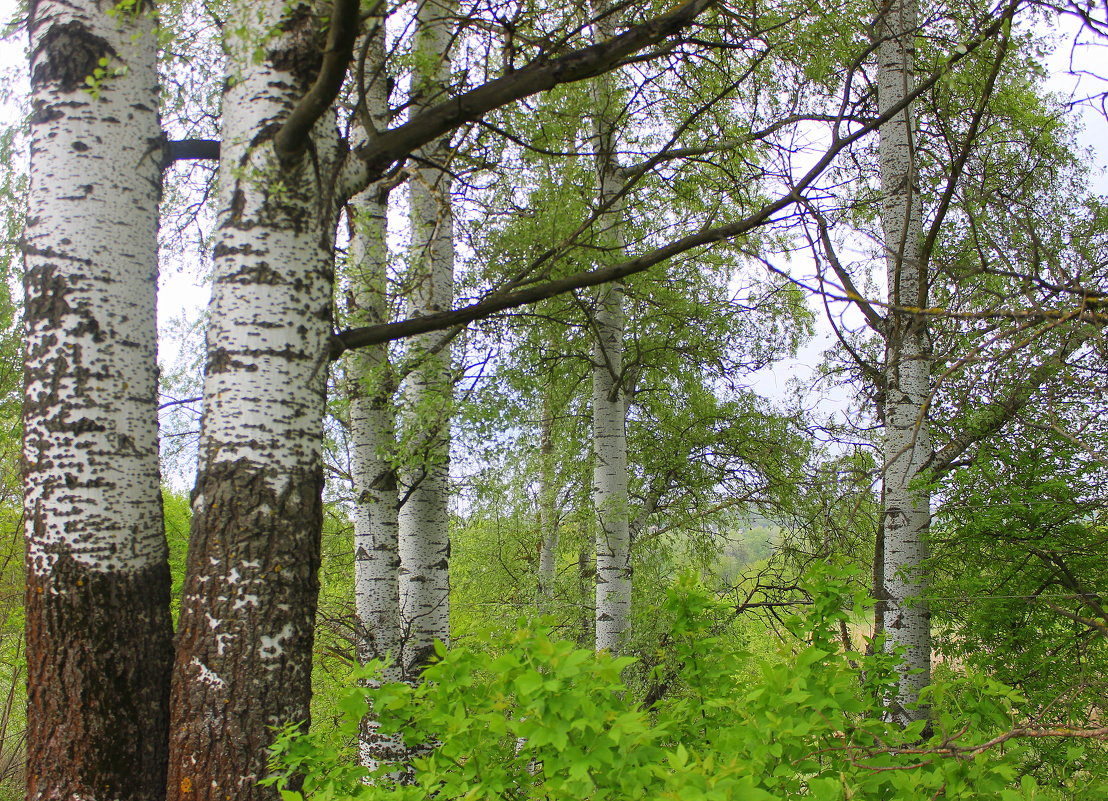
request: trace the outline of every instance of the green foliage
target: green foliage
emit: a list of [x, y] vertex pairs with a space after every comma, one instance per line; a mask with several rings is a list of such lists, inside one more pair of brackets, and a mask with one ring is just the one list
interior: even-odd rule
[[[24, 594], [22, 518], [18, 495], [18, 483], [5, 481], [0, 506], [0, 798], [15, 797], [21, 784], [24, 749], [26, 662], [24, 651]], [[4, 452], [0, 455], [7, 479], [17, 474], [16, 447], [4, 438]], [[16, 423], [14, 445], [18, 444], [18, 427]]]
[[343, 508], [334, 504], [325, 504], [321, 547], [322, 559], [313, 660], [311, 719], [324, 727], [338, 726], [343, 716], [341, 700], [352, 680], [356, 662], [354, 648], [353, 576], [354, 567], [353, 529]]
[[[952, 745], [969, 746], [1009, 727], [1018, 695], [995, 681], [967, 677], [934, 688], [930, 700], [936, 710], [933, 736], [924, 736], [921, 723], [904, 730], [882, 722], [878, 702], [892, 682], [892, 659], [842, 652], [835, 638], [836, 627], [862, 599], [851, 590], [852, 577], [824, 569], [811, 576], [811, 604], [804, 615], [789, 619], [795, 646], [767, 660], [737, 649], [722, 625], [728, 611], [686, 577], [671, 589], [665, 607], [673, 622], [669, 643], [656, 671], [672, 677], [670, 693], [648, 710], [633, 697], [622, 675], [633, 660], [594, 653], [553, 638], [546, 627], [517, 629], [505, 651], [490, 661], [479, 649], [463, 646], [441, 652], [418, 686], [398, 684], [351, 689], [340, 704], [345, 713], [338, 730], [304, 734], [292, 725], [277, 736], [269, 784], [279, 787], [286, 801], [346, 799], [754, 799], [1003, 799], [1039, 798], [1034, 781], [1016, 779], [1020, 747], [960, 757], [949, 755]], [[355, 765], [351, 746], [369, 702], [385, 733], [399, 733], [410, 743], [436, 743], [414, 762], [416, 785], [395, 786], [385, 764], [367, 784], [367, 772]]]
[[107, 82], [112, 78], [119, 77], [127, 73], [125, 68], [111, 66], [109, 58], [102, 56], [91, 74], [85, 77], [86, 90], [95, 101], [100, 98]]
[[163, 487], [162, 495], [164, 524], [169, 554], [169, 563], [172, 582], [170, 600], [172, 617], [175, 625], [180, 609], [180, 600], [183, 586], [191, 521], [191, 508], [188, 496], [182, 493], [177, 493]]
[[[1017, 688], [1023, 697], [1023, 715], [1059, 727], [1085, 727], [1101, 716], [1108, 659], [1108, 640], [1098, 626], [1104, 622], [1097, 589], [1108, 581], [1103, 555], [1108, 536], [1102, 519], [1104, 471], [1087, 462], [1071, 440], [1015, 424], [1007, 436], [983, 446], [975, 463], [957, 471], [949, 485], [947, 501], [934, 529], [932, 605], [938, 646], [949, 659]], [[1068, 742], [1038, 741], [1028, 752], [1027, 770], [1045, 784], [1067, 789], [1069, 799], [1104, 798], [1105, 787], [1090, 776], [1103, 776], [1108, 768], [1108, 751], [1101, 742], [1091, 742], [1076, 756]], [[1095, 443], [1103, 435], [1088, 427], [1085, 434]]]
[[[18, 286], [22, 278], [22, 255], [20, 251], [24, 221], [27, 183], [22, 113], [26, 109], [20, 108], [15, 123], [0, 129], [0, 798], [22, 797], [22, 766], [24, 753], [26, 665], [23, 630], [24, 560], [20, 449], [22, 434], [22, 369], [21, 348], [22, 324]], [[11, 104], [9, 75], [0, 75], [0, 102]]]

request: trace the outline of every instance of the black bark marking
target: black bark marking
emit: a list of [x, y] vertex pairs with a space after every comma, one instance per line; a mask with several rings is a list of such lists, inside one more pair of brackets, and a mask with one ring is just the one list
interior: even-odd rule
[[408, 662], [408, 678], [413, 679], [417, 677], [423, 670], [437, 660], [436, 648], [432, 645], [428, 645], [412, 652], [410, 660]]
[[59, 421], [49, 421], [46, 426], [48, 430], [58, 432], [67, 431], [73, 434], [77, 435], [89, 433], [98, 433], [106, 431], [107, 427], [103, 424], [88, 418], [81, 418], [72, 423], [68, 423]]
[[236, 187], [232, 195], [230, 206], [230, 221], [233, 223], [240, 221], [246, 206], [246, 196], [241, 188]]
[[310, 6], [299, 4], [281, 24], [280, 28], [285, 34], [281, 39], [281, 46], [270, 50], [267, 55], [273, 66], [279, 70], [290, 72], [300, 82], [305, 85], [310, 85], [318, 74], [323, 60], [323, 45], [325, 41], [320, 18], [311, 12]]
[[[224, 348], [213, 348], [206, 369], [206, 374], [213, 374], [227, 372], [233, 369], [239, 369], [249, 372], [255, 372], [259, 369], [256, 359], [264, 356], [281, 358], [291, 362], [310, 360], [316, 357], [304, 352], [290, 344], [280, 349], [272, 348], [248, 349], [236, 351], [230, 351]], [[237, 358], [238, 355], [251, 357], [255, 361], [243, 361]]]
[[32, 108], [30, 122], [33, 125], [38, 125], [56, 120], [61, 120], [65, 114], [58, 106], [48, 105], [39, 100], [32, 102]]
[[29, 119], [31, 125], [47, 123], [61, 118], [65, 116], [63, 112], [55, 106], [45, 104], [40, 101], [33, 101], [33, 109]]
[[216, 374], [230, 371], [236, 369], [240, 369], [249, 372], [255, 372], [258, 368], [257, 364], [240, 361], [234, 358], [228, 350], [224, 349], [213, 349], [206, 368], [206, 374]]
[[250, 150], [254, 150], [261, 145], [272, 140], [279, 131], [281, 127], [281, 123], [277, 122], [273, 122], [261, 127], [258, 132], [251, 140], [249, 147]]
[[[59, 275], [56, 267], [50, 265], [39, 268], [33, 268], [27, 273], [25, 281], [26, 309], [26, 318], [29, 323], [48, 322], [48, 328], [55, 328], [60, 325], [62, 318], [72, 312], [66, 298], [68, 283], [65, 277]], [[25, 248], [25, 252], [31, 254], [57, 257], [57, 254]]]
[[221, 242], [213, 246], [212, 255], [213, 258], [219, 258], [228, 255], [256, 255], [261, 253], [250, 244], [244, 244], [240, 246], [231, 246]]
[[[103, 343], [107, 338], [102, 329], [99, 322], [95, 317], [89, 316], [85, 316], [69, 333], [69, 338], [77, 338], [86, 335], [91, 335], [92, 340], [97, 343]], [[127, 344], [135, 344], [133, 343], [124, 343]]]
[[32, 78], [33, 84], [37, 86], [56, 83], [63, 92], [73, 92], [87, 85], [85, 79], [93, 74], [101, 59], [114, 57], [116, 53], [108, 42], [92, 33], [83, 23], [74, 20], [52, 26], [43, 38], [34, 56], [35, 66]]
[[265, 261], [257, 261], [239, 268], [221, 280], [226, 283], [258, 284], [275, 285], [288, 283], [287, 279], [274, 269]]

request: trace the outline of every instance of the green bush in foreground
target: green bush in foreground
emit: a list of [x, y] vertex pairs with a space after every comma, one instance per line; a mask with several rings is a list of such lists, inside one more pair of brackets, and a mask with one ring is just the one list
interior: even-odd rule
[[[788, 657], [761, 661], [751, 681], [750, 655], [729, 650], [726, 638], [718, 634], [721, 608], [687, 581], [669, 593], [667, 612], [676, 618], [671, 644], [657, 669], [672, 690], [649, 711], [635, 703], [620, 675], [632, 660], [599, 655], [553, 639], [544, 628], [516, 631], [511, 648], [493, 660], [466, 646], [442, 652], [419, 687], [392, 684], [374, 688], [354, 687], [341, 704], [346, 714], [337, 731], [302, 734], [290, 726], [276, 740], [269, 783], [278, 785], [286, 801], [345, 799], [663, 799], [820, 799], [1020, 799], [1049, 797], [1028, 778], [1018, 777], [1019, 744], [973, 754], [967, 749], [1013, 727], [1016, 693], [988, 679], [965, 678], [932, 688], [934, 735], [924, 738], [921, 724], [903, 731], [882, 721], [878, 701], [892, 683], [890, 659], [840, 651], [833, 634], [856, 602], [844, 577], [828, 573], [816, 578], [815, 603], [789, 624], [807, 645]], [[399, 731], [409, 744], [435, 743], [415, 764], [416, 785], [396, 786], [384, 765], [367, 784], [367, 772], [356, 765], [353, 744], [368, 702], [387, 733]]]

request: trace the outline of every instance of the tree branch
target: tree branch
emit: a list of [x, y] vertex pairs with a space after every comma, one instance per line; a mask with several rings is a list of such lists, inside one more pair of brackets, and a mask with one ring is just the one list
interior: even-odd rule
[[556, 59], [539, 58], [523, 68], [438, 104], [416, 115], [406, 123], [391, 129], [355, 151], [368, 170], [367, 181], [384, 172], [397, 160], [406, 158], [415, 149], [452, 131], [460, 125], [478, 120], [489, 111], [556, 86], [594, 77], [611, 69], [626, 57], [674, 34], [691, 24], [698, 15], [714, 4], [717, 0], [685, 0], [668, 13], [634, 26], [611, 39], [573, 51]]
[[954, 468], [956, 460], [974, 444], [998, 432], [1027, 406], [1037, 390], [1056, 374], [1069, 356], [1085, 341], [1086, 337], [1071, 336], [1051, 357], [1045, 360], [1024, 380], [1019, 381], [1006, 398], [988, 406], [983, 414], [983, 419], [971, 426], [966, 426], [940, 449], [935, 450], [923, 469], [939, 476]]
[[184, 139], [182, 140], [167, 140], [163, 142], [163, 169], [175, 162], [183, 160], [195, 160], [218, 159], [220, 154], [220, 144], [219, 140], [195, 139]]
[[728, 239], [749, 231], [765, 222], [772, 213], [790, 202], [790, 197], [785, 203], [775, 204], [755, 215], [733, 224], [707, 230], [686, 237], [630, 260], [598, 270], [581, 272], [556, 280], [512, 292], [495, 293], [483, 300], [465, 307], [391, 323], [347, 330], [336, 335], [332, 340], [332, 358], [336, 357], [345, 351], [467, 323], [507, 310], [532, 303], [574, 290], [603, 284], [642, 272], [659, 263], [694, 248]]
[[[330, 354], [333, 360], [346, 351], [459, 325], [568, 292], [625, 278], [697, 247], [735, 238], [764, 224], [779, 211], [803, 199], [801, 193], [815, 181], [843, 150], [889, 120], [938, 82], [946, 71], [976, 50], [998, 30], [1003, 22], [997, 19], [976, 39], [962, 45], [937, 71], [873, 121], [846, 136], [836, 136], [826, 152], [788, 192], [740, 221], [698, 232], [630, 260], [598, 270], [582, 272], [521, 290], [495, 293], [469, 306], [386, 324], [350, 329], [332, 336]], [[486, 111], [563, 82], [579, 80], [603, 72], [597, 65], [615, 63], [623, 55], [656, 41], [690, 23], [696, 15], [712, 4], [713, 0], [689, 0], [672, 13], [636, 27], [604, 43], [580, 50], [542, 66], [537, 76], [532, 65], [430, 109], [408, 123], [391, 130], [359, 150], [366, 163], [386, 166], [394, 159], [406, 157], [410, 151], [452, 129], [446, 122], [453, 118], [455, 124], [475, 119]]]
[[[958, 184], [977, 138], [977, 133], [995, 88], [996, 81], [1008, 52], [1010, 28], [1002, 28], [1000, 42], [993, 63], [982, 90], [978, 105], [975, 110], [961, 150], [951, 165], [947, 182], [935, 213], [934, 219], [926, 234], [924, 242], [921, 248], [922, 260], [921, 272], [925, 275], [933, 252], [935, 243], [952, 201]], [[1014, 16], [1016, 3], [1012, 2], [1005, 15], [1010, 18]]]
[[274, 139], [274, 147], [279, 160], [283, 163], [287, 163], [302, 153], [307, 143], [310, 130], [329, 108], [339, 94], [352, 56], [359, 23], [359, 0], [335, 0], [330, 20], [322, 65], [313, 85], [295, 106]]
[[[796, 114], [784, 117], [758, 131], [752, 132], [744, 136], [722, 139], [710, 144], [665, 150], [646, 160], [636, 164], [618, 168], [621, 177], [625, 180], [636, 177], [662, 163], [685, 158], [691, 158], [736, 150], [746, 145], [757, 142], [786, 127], [803, 122], [820, 122], [837, 123], [843, 121], [843, 117], [832, 115], [810, 114]], [[871, 124], [873, 120], [855, 120], [865, 124]]]

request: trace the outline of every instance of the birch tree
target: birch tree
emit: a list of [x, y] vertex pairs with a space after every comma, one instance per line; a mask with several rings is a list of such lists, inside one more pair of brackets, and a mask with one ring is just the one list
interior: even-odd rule
[[[629, 624], [632, 585], [631, 576], [626, 424], [626, 403], [623, 367], [624, 312], [622, 283], [616, 281], [599, 288], [592, 317], [593, 333], [592, 399], [594, 464], [593, 483], [593, 504], [596, 517], [596, 576], [595, 649], [618, 653]], [[619, 106], [612, 72], [599, 77], [593, 84], [593, 133], [600, 214], [597, 222], [602, 252], [619, 256], [624, 250], [620, 193], [622, 187], [616, 153], [617, 110]], [[597, 39], [607, 38], [616, 27], [611, 11], [602, 10], [593, 25]]]
[[207, 345], [199, 471], [193, 498], [193, 520], [171, 697], [169, 799], [267, 798], [272, 791], [259, 787], [274, 726], [307, 719], [322, 510], [322, 422], [330, 335], [337, 139], [333, 116], [325, 114], [341, 84], [356, 32], [357, 2], [336, 4], [324, 42], [319, 39], [319, 23], [308, 7], [275, 1], [259, 4], [231, 4], [226, 24], [228, 63], [223, 103], [213, 287]]
[[[402, 385], [405, 434], [412, 447], [410, 462], [402, 467], [400, 485], [403, 498], [399, 516], [400, 557], [400, 590], [403, 668], [406, 676], [413, 679], [434, 653], [434, 642], [449, 640], [449, 484], [450, 412], [452, 390], [451, 349], [440, 333], [433, 333], [414, 337], [407, 342], [407, 356], [415, 363]], [[451, 204], [450, 135], [428, 142], [417, 152], [417, 165], [409, 182], [411, 242], [409, 258], [409, 315], [418, 317], [453, 307], [454, 260], [453, 213]], [[418, 5], [413, 50], [414, 67], [411, 103], [414, 114], [432, 108], [447, 96], [450, 84], [452, 43], [458, 6], [450, 0], [425, 0]]]
[[153, 15], [143, 5], [117, 11], [98, 3], [41, 1], [30, 5], [31, 79], [31, 176], [24, 243], [26, 323], [24, 430], [28, 689], [27, 798], [148, 799], [160, 796], [165, 778], [167, 708], [171, 643], [167, 554], [163, 531], [157, 442], [155, 292], [161, 154]]
[[[884, 511], [880, 559], [883, 626], [889, 651], [903, 648], [904, 660], [899, 673], [899, 690], [890, 714], [904, 723], [927, 716], [927, 710], [917, 707], [919, 691], [930, 682], [931, 641], [926, 579], [923, 572], [930, 521], [930, 495], [920, 474], [931, 453], [927, 406], [930, 390], [930, 343], [925, 316], [912, 311], [927, 307], [927, 278], [922, 269], [922, 202], [916, 165], [913, 117], [910, 104], [880, 128], [881, 216], [889, 302], [894, 307], [885, 320], [884, 457], [882, 488]], [[880, 11], [875, 29], [878, 36], [878, 105], [881, 113], [902, 104], [915, 87], [914, 48], [918, 16], [915, 0], [895, 0]]]
[[[358, 26], [357, 2], [337, 0], [324, 26], [306, 5], [231, 4], [226, 22], [228, 64], [223, 99], [214, 279], [194, 515], [171, 696], [169, 798], [267, 797], [273, 791], [258, 787], [274, 725], [306, 720], [321, 518], [321, 440], [326, 366], [341, 351], [370, 344], [353, 331], [333, 337], [330, 327], [334, 226], [338, 208], [350, 197], [402, 165], [412, 153], [491, 110], [562, 83], [595, 77], [619, 61], [688, 27], [710, 2], [695, 0], [597, 45], [534, 61], [527, 66], [448, 96], [439, 88], [405, 119], [351, 150], [340, 150], [328, 110], [343, 84]], [[446, 621], [444, 593], [427, 607], [419, 625]], [[440, 222], [436, 249], [449, 241]], [[393, 328], [380, 342], [402, 335]], [[433, 52], [446, 52], [441, 37]], [[419, 319], [437, 322], [436, 312]]]
[[[391, 108], [389, 123], [360, 143], [339, 143], [329, 110], [345, 79], [359, 22], [357, 2], [338, 0], [328, 9], [268, 0], [263, 3], [230, 3], [223, 23], [228, 60], [223, 93], [211, 325], [207, 346], [199, 473], [193, 501], [193, 530], [178, 633], [171, 701], [168, 792], [171, 798], [255, 798], [273, 792], [257, 788], [273, 726], [306, 720], [321, 515], [321, 436], [327, 363], [342, 351], [468, 321], [553, 295], [626, 277], [691, 250], [750, 233], [795, 202], [840, 152], [865, 133], [845, 135], [783, 193], [718, 224], [711, 214], [697, 220], [688, 233], [649, 243], [638, 255], [598, 269], [552, 279], [540, 263], [528, 263], [506, 287], [493, 287], [482, 300], [456, 311], [431, 277], [419, 282], [422, 315], [394, 324], [369, 325], [336, 334], [330, 329], [335, 220], [347, 199], [376, 181], [396, 176], [417, 153], [417, 182], [438, 198], [433, 214], [414, 196], [418, 226], [413, 254], [443, 252], [450, 243], [443, 142], [455, 131], [499, 108], [565, 83], [593, 79], [632, 60], [657, 58], [683, 38], [699, 47], [698, 37], [682, 37], [712, 0], [691, 0], [586, 43], [578, 32], [549, 31], [537, 38], [513, 42], [507, 23], [497, 33], [511, 58], [482, 72], [444, 77], [450, 35], [431, 32], [420, 68], [433, 65], [433, 80], [404, 115]], [[82, 59], [102, 96], [133, 74], [112, 75], [111, 63], [135, 43], [129, 37]], [[32, 483], [30, 493], [41, 531], [67, 531], [72, 503], [47, 508]], [[439, 583], [440, 600], [420, 601], [414, 617], [427, 630], [443, 631], [445, 588]], [[36, 59], [58, 41], [57, 51], [71, 53], [72, 25], [52, 38], [36, 28]], [[442, 458], [428, 462], [444, 476], [446, 422], [430, 440]], [[446, 547], [441, 539], [427, 548], [424, 564], [441, 571]], [[55, 552], [32, 539], [32, 565], [55, 565]], [[35, 377], [37, 351], [30, 347], [29, 384], [48, 396], [55, 386]], [[56, 67], [76, 84], [72, 55], [37, 73], [49, 76]], [[440, 364], [450, 364], [444, 349], [416, 344], [410, 350], [436, 353]], [[153, 156], [161, 152], [156, 129], [142, 139]], [[28, 297], [50, 297], [41, 314], [59, 314], [52, 291]], [[121, 380], [131, 382], [153, 367], [135, 364]], [[102, 182], [108, 186], [130, 168], [120, 162]], [[448, 21], [454, 12], [429, 4], [425, 12]], [[29, 263], [30, 285], [50, 274]], [[136, 228], [129, 225], [113, 242], [123, 248]], [[99, 373], [82, 368], [71, 378], [74, 385]], [[119, 109], [127, 119], [144, 105], [141, 100]], [[84, 415], [76, 425], [82, 438], [93, 432]], [[43, 137], [42, 154], [65, 138]], [[159, 532], [157, 521], [127, 531]], [[83, 247], [97, 239], [77, 226]], [[46, 435], [28, 425], [28, 443]], [[94, 258], [81, 256], [82, 281]], [[139, 666], [139, 659], [120, 658], [114, 665]], [[124, 463], [118, 451], [111, 454], [112, 470]], [[35, 124], [54, 124], [53, 110]], [[120, 190], [112, 201], [121, 202], [133, 193]], [[151, 648], [158, 638], [149, 634], [141, 644]], [[47, 334], [40, 348], [56, 347]], [[76, 324], [80, 336], [97, 337]], [[128, 334], [127, 347], [143, 337]]]
[[[1013, 298], [1029, 293], [1028, 306], [1056, 303], [1056, 292], [1038, 276], [1050, 255], [1018, 243], [1024, 236], [1002, 211], [991, 210], [994, 192], [1005, 193], [1013, 203], [1042, 203], [1040, 179], [1006, 177], [1009, 162], [1028, 163], [1056, 146], [1043, 120], [1017, 120], [1038, 103], [1026, 82], [1033, 71], [1021, 51], [1026, 45], [1010, 34], [1019, 5], [1013, 2], [996, 9], [983, 32], [961, 17], [933, 23], [937, 31], [931, 41], [918, 38], [917, 12], [911, 4], [884, 7], [877, 19], [878, 101], [883, 118], [902, 105], [880, 129], [878, 152], [878, 233], [887, 290], [885, 303], [869, 303], [832, 244], [829, 219], [811, 206], [821, 251], [846, 299], [856, 304], [879, 339], [868, 342], [841, 336], [843, 347], [875, 388], [874, 400], [882, 432], [881, 501], [884, 511], [876, 536], [874, 583], [878, 604], [876, 624], [890, 651], [903, 649], [898, 692], [889, 701], [889, 714], [903, 725], [928, 716], [917, 703], [920, 691], [929, 683], [931, 632], [926, 569], [932, 500], [931, 486], [974, 457], [982, 444], [1017, 419], [1089, 334], [1051, 331], [1057, 325], [1010, 309]], [[961, 37], [990, 41], [957, 79], [928, 90], [915, 70], [917, 42], [926, 43], [925, 59], [932, 59], [943, 38], [957, 51]], [[978, 382], [976, 398], [965, 393], [966, 380], [988, 362], [989, 387], [1002, 372], [993, 359], [1007, 360], [1033, 337], [1051, 343], [1053, 350], [1019, 371], [1019, 377], [995, 391]], [[884, 346], [883, 363], [866, 353], [872, 345]], [[1017, 254], [1023, 266], [996, 269]], [[941, 360], [937, 369], [932, 340], [937, 333]], [[1035, 278], [1008, 283], [1024, 270]], [[936, 415], [942, 424], [936, 437], [931, 427]], [[1001, 320], [1018, 320], [1009, 329]]]
[[[398, 490], [393, 458], [396, 444], [393, 367], [386, 342], [350, 354], [347, 362], [349, 391], [354, 515], [356, 649], [359, 662], [385, 661], [381, 681], [398, 681], [403, 677], [398, 579]], [[389, 186], [376, 184], [354, 198], [347, 208], [351, 219], [351, 239], [349, 280], [349, 322], [360, 326], [389, 320], [387, 227]], [[386, 68], [386, 16], [382, 14], [367, 19], [365, 37], [359, 46], [366, 55], [359, 82], [355, 124], [363, 128], [363, 139], [388, 127], [389, 99]], [[360, 733], [360, 762], [371, 770], [402, 755], [402, 745], [379, 735], [373, 717], [367, 714]]]
[[[402, 645], [398, 581], [400, 561], [398, 546], [398, 496], [396, 474], [393, 459], [396, 443], [391, 361], [385, 343], [351, 354], [349, 388], [354, 516], [356, 646], [358, 661], [364, 665], [377, 659], [384, 662], [381, 681], [399, 681], [402, 677]], [[386, 268], [387, 248], [386, 237], [387, 192], [371, 189], [351, 203], [351, 214], [355, 221], [350, 253], [355, 267], [352, 293], [356, 307], [349, 317], [352, 321], [377, 322], [387, 319]], [[362, 762], [371, 769], [392, 756], [388, 743], [376, 738], [370, 720], [362, 734]]]

